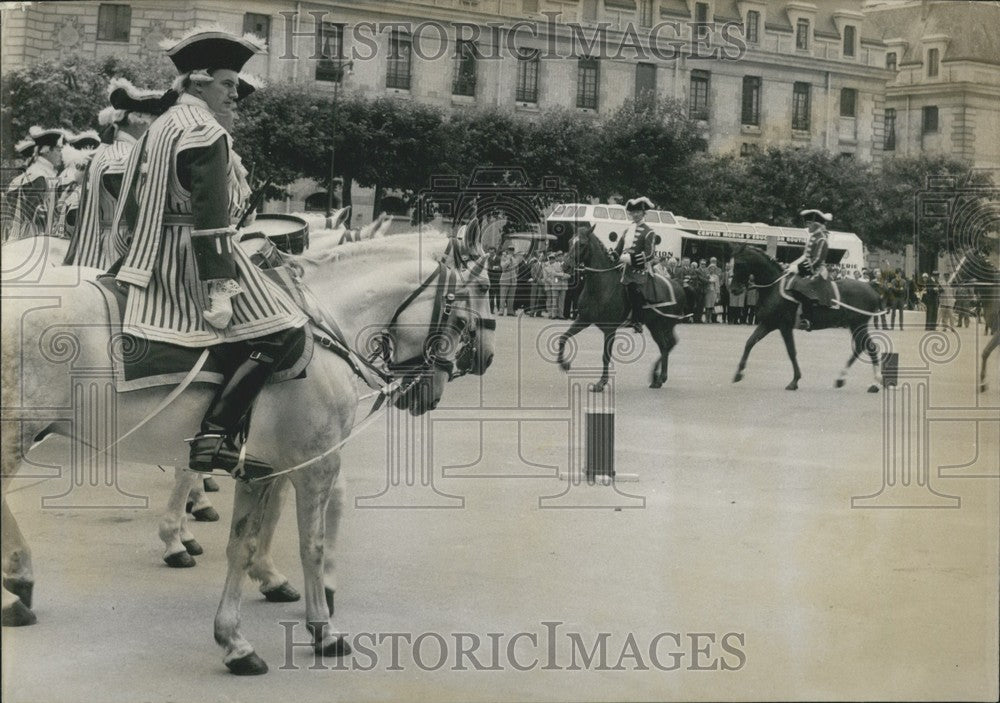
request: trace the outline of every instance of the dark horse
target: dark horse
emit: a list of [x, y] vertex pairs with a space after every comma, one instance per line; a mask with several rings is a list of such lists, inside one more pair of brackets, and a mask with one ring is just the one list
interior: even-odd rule
[[[793, 333], [796, 322], [798, 302], [785, 298], [781, 291], [782, 280], [786, 275], [779, 263], [759, 249], [744, 245], [734, 252], [733, 282], [746, 285], [750, 275], [753, 275], [760, 295], [757, 311], [758, 325], [747, 341], [733, 382], [741, 381], [750, 352], [755, 345], [775, 329], [780, 331], [793, 368], [793, 380], [786, 386], [786, 390], [797, 390], [801, 372], [797, 362]], [[868, 353], [872, 361], [875, 383], [868, 388], [869, 392], [878, 392], [881, 382], [880, 367], [878, 353], [869, 335], [868, 324], [871, 317], [880, 313], [880, 296], [868, 282], [844, 279], [836, 282], [840, 293], [840, 308], [814, 307], [812, 314], [812, 329], [837, 328], [849, 328], [852, 338], [852, 354], [834, 385], [839, 388], [844, 385], [847, 371], [864, 350]]]
[[992, 331], [992, 336], [982, 351], [979, 390], [984, 393], [987, 389], [986, 379], [987, 361], [991, 353], [1000, 343], [1000, 274], [986, 256], [978, 252], [974, 252], [965, 256], [960, 262], [949, 282], [951, 286], [974, 286], [976, 295], [982, 304], [987, 331]]
[[[612, 347], [616, 331], [627, 319], [631, 310], [626, 290], [621, 281], [622, 267], [615, 264], [591, 227], [578, 232], [571, 242], [564, 269], [568, 271], [577, 270], [583, 277], [583, 286], [578, 302], [579, 314], [568, 330], [558, 337], [558, 362], [564, 371], [570, 370], [570, 362], [563, 357], [566, 340], [592, 325], [598, 326], [604, 336], [602, 378], [589, 389], [600, 393], [607, 384]], [[683, 318], [684, 294], [680, 284], [669, 281], [677, 304], [663, 308], [645, 308], [642, 321], [648, 328], [661, 353], [661, 357], [654, 366], [650, 388], [660, 388], [667, 378], [668, 355], [677, 342], [673, 327]]]

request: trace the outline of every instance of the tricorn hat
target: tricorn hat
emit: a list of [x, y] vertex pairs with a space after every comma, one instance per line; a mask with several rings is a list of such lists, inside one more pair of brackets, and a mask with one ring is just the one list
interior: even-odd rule
[[812, 220], [830, 222], [833, 218], [832, 214], [823, 212], [816, 209], [808, 209], [800, 212], [800, 216], [808, 220]]
[[38, 126], [32, 126], [29, 131], [29, 135], [39, 149], [46, 147], [58, 147], [63, 145], [65, 136], [65, 132], [61, 129], [57, 128], [42, 128]]
[[23, 139], [15, 144], [14, 151], [19, 158], [24, 158], [30, 156], [35, 147], [35, 141], [28, 136], [27, 138]]
[[636, 198], [627, 201], [625, 207], [626, 211], [630, 212], [639, 211], [646, 211], [654, 208], [654, 205], [647, 197], [644, 196]]
[[66, 135], [66, 143], [77, 149], [83, 150], [96, 148], [100, 143], [100, 137], [95, 130], [88, 130], [75, 134]]
[[208, 72], [219, 69], [226, 69], [240, 72], [252, 56], [265, 50], [266, 44], [263, 40], [252, 34], [246, 34], [240, 37], [218, 28], [195, 28], [177, 40], [164, 39], [160, 44], [166, 51], [167, 55], [181, 74], [186, 74], [196, 71]]
[[[99, 121], [103, 124], [117, 123], [129, 116], [131, 122], [147, 122], [166, 111], [176, 99], [176, 95], [172, 90], [154, 89], [139, 89], [126, 79], [122, 77], [115, 77], [109, 82], [108, 91], [109, 101], [115, 112], [111, 113], [106, 108], [100, 112]], [[149, 116], [144, 119], [138, 117]]]
[[248, 73], [239, 73], [238, 92], [237, 101], [241, 101], [255, 92], [263, 88], [264, 84], [262, 80], [256, 76]]

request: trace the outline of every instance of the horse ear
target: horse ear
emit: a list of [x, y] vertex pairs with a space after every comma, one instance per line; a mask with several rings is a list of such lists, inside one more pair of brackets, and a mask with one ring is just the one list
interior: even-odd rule
[[616, 242], [618, 238], [618, 234], [616, 232], [612, 231], [609, 235], [609, 239], [612, 243]]

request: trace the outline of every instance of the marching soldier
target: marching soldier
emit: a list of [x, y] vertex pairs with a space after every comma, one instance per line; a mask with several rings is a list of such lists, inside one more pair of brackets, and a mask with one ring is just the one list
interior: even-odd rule
[[13, 179], [6, 194], [7, 204], [12, 214], [11, 238], [47, 235], [52, 233], [56, 214], [56, 192], [64, 142], [64, 131], [56, 128], [46, 129], [34, 126], [30, 130], [30, 136], [34, 144], [33, 156], [24, 173]]
[[[236, 175], [230, 135], [218, 120], [232, 112], [238, 97], [239, 71], [263, 46], [222, 31], [196, 31], [169, 46], [167, 54], [181, 74], [173, 85], [180, 95], [176, 103], [152, 124], [130, 156], [112, 229], [124, 257], [116, 280], [129, 286], [123, 331], [140, 337], [191, 347], [210, 347], [223, 361], [228, 374], [209, 406], [197, 435], [191, 441], [189, 467], [199, 472], [223, 467], [239, 479], [269, 476], [274, 468], [241, 450], [252, 404], [274, 370], [303, 341], [306, 318], [287, 295], [272, 285], [234, 242], [234, 223], [240, 215], [250, 190]], [[128, 222], [131, 242], [121, 235], [120, 222]]]
[[113, 262], [112, 254], [111, 227], [126, 165], [133, 147], [152, 121], [176, 100], [176, 92], [160, 90], [140, 90], [124, 78], [116, 77], [111, 80], [108, 89], [110, 105], [99, 113], [98, 120], [103, 129], [105, 143], [101, 144], [91, 160], [80, 196], [81, 202], [77, 226], [64, 261], [64, 265], [88, 266], [107, 270]]
[[832, 302], [832, 293], [831, 286], [827, 280], [828, 275], [825, 263], [829, 245], [829, 233], [826, 228], [826, 223], [832, 221], [832, 215], [813, 209], [801, 211], [800, 216], [805, 219], [809, 235], [803, 255], [789, 265], [793, 270], [797, 269], [802, 279], [793, 283], [792, 290], [798, 293], [802, 306], [799, 328], [808, 331], [813, 328], [811, 316], [815, 304], [829, 306]]
[[626, 265], [621, 280], [626, 286], [632, 310], [632, 326], [636, 333], [643, 333], [642, 313], [645, 302], [643, 287], [651, 273], [652, 262], [655, 249], [655, 233], [645, 222], [645, 212], [655, 206], [647, 197], [639, 197], [626, 202], [626, 211], [633, 221], [625, 228], [614, 250], [616, 257]]

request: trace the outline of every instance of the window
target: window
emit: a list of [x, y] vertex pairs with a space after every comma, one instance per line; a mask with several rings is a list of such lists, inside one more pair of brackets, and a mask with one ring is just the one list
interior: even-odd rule
[[522, 0], [522, 13], [526, 14], [530, 14], [537, 13], [539, 8], [538, 0]]
[[636, 101], [653, 100], [656, 94], [656, 65], [648, 63], [638, 63], [636, 66], [635, 97]]
[[608, 219], [608, 212], [606, 207], [596, 206], [594, 209], [594, 219]]
[[810, 129], [810, 84], [802, 82], [795, 82], [793, 88], [793, 93], [792, 130], [807, 131]]
[[808, 19], [798, 19], [796, 27], [796, 49], [803, 50], [809, 50], [809, 38], [810, 24]]
[[98, 41], [127, 43], [129, 39], [131, 18], [131, 9], [130, 5], [102, 4], [99, 7], [97, 37]]
[[855, 158], [855, 154], [852, 152], [841, 152], [838, 156], [839, 159], [844, 160], [852, 160]]
[[530, 57], [522, 57], [518, 59], [517, 79], [516, 94], [515, 99], [520, 102], [533, 103], [537, 103], [538, 99], [538, 85], [539, 53], [536, 49]]
[[653, 0], [639, 0], [639, 23], [641, 27], [652, 27], [653, 23]]
[[269, 41], [270, 37], [270, 25], [271, 19], [270, 15], [253, 13], [244, 13], [243, 30], [244, 34], [249, 33], [253, 34], [265, 40]]
[[926, 106], [922, 108], [922, 129], [923, 133], [932, 133], [938, 131], [938, 106]]
[[709, 5], [704, 2], [697, 2], [695, 5], [695, 28], [696, 36], [702, 38], [708, 36], [709, 9]]
[[746, 143], [742, 143], [740, 149], [740, 156], [743, 157], [751, 156], [751, 155], [760, 151], [760, 148], [758, 144]]
[[592, 22], [597, 20], [598, 10], [598, 0], [583, 0], [583, 6], [581, 12], [581, 16], [583, 20]]
[[597, 58], [583, 57], [578, 60], [578, 77], [576, 106], [580, 108], [597, 109], [598, 63]]
[[927, 77], [937, 77], [939, 72], [939, 49], [928, 49]]
[[759, 42], [759, 35], [760, 13], [752, 10], [747, 12], [745, 30], [745, 40], [749, 43], [755, 44]]
[[855, 26], [849, 25], [844, 27], [843, 44], [843, 57], [854, 57], [855, 55], [856, 31]]
[[897, 52], [888, 52], [886, 56], [886, 67], [888, 70], [897, 71]]
[[747, 76], [743, 77], [742, 99], [741, 124], [748, 125], [759, 126], [760, 118], [761, 78], [753, 76]]
[[456, 50], [454, 58], [454, 68], [452, 92], [454, 95], [469, 96], [475, 96], [476, 92], [477, 56], [477, 50], [473, 41], [461, 40], [456, 43]]
[[318, 41], [320, 48], [320, 59], [316, 66], [315, 78], [319, 81], [341, 82], [343, 73], [343, 35], [344, 25], [327, 22], [323, 22], [317, 26]]
[[888, 151], [895, 150], [896, 142], [896, 112], [894, 108], [886, 108], [884, 118], [884, 149]]
[[689, 101], [689, 116], [693, 119], [708, 120], [709, 116], [708, 101], [709, 94], [710, 72], [696, 69], [691, 71], [691, 77]]
[[412, 46], [410, 37], [394, 29], [390, 36], [389, 53], [387, 61], [386, 87], [391, 88], [408, 90], [410, 86], [411, 72], [411, 60]]
[[840, 101], [840, 113], [841, 117], [856, 117], [857, 89], [845, 88], [841, 90]]

